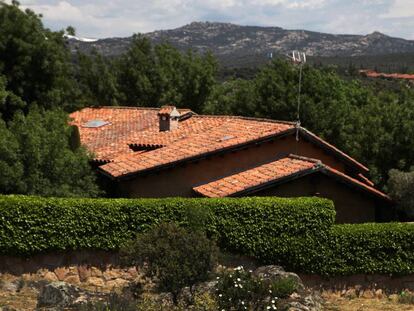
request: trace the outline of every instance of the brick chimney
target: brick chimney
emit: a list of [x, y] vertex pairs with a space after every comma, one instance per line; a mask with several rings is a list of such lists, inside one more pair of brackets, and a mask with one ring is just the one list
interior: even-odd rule
[[159, 121], [159, 130], [162, 131], [171, 131], [177, 129], [179, 126], [179, 120], [180, 114], [176, 108], [175, 106], [162, 106], [159, 111], [158, 113]]

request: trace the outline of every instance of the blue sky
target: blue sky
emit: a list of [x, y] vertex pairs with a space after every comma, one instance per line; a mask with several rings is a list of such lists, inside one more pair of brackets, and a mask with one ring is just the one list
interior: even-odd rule
[[302, 29], [332, 33], [369, 34], [376, 30], [392, 36], [414, 40], [414, 0], [249, 0], [139, 0], [133, 1], [121, 0], [93, 1], [71, 0], [54, 1], [50, 0], [20, 0], [21, 6], [43, 14], [45, 25], [54, 30], [59, 30], [71, 25], [75, 27], [79, 36], [97, 38], [119, 36], [128, 36], [134, 33], [151, 31], [155, 30], [176, 28], [194, 21], [211, 21], [228, 22], [245, 25], [278, 26], [289, 29]]

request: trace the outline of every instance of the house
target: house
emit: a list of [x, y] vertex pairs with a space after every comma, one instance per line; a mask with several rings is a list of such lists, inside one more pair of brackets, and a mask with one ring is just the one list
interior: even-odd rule
[[112, 196], [121, 197], [212, 197], [267, 196], [295, 197], [300, 196], [320, 196], [334, 200], [338, 223], [377, 222], [391, 216], [391, 200], [387, 195], [376, 189], [367, 176], [369, 169], [351, 157], [304, 128], [290, 122], [244, 117], [199, 115], [187, 109], [177, 109], [171, 105], [160, 108], [112, 107], [86, 108], [71, 114], [72, 124], [78, 126], [81, 141], [94, 155], [94, 164]]

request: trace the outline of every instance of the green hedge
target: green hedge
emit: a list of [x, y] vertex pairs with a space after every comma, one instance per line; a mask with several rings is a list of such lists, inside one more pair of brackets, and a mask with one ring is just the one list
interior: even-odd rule
[[364, 273], [395, 274], [407, 274], [414, 273], [414, 224], [408, 223], [370, 223], [368, 224], [360, 224], [334, 225], [331, 231], [331, 236], [324, 256], [329, 259], [324, 267], [320, 272], [333, 275], [342, 275]]
[[[207, 211], [204, 223], [208, 232], [217, 237], [222, 247], [252, 255], [257, 254], [267, 249], [275, 247], [273, 241], [280, 241], [276, 247], [276, 252], [283, 263], [287, 257], [292, 237], [318, 236], [329, 228], [334, 222], [335, 212], [331, 201], [317, 198], [303, 198], [285, 199], [281, 198], [203, 199], [82, 199], [48, 198], [21, 196], [0, 196], [0, 254], [22, 255], [26, 256], [41, 252], [52, 251], [75, 250], [89, 248], [108, 250], [115, 250], [128, 239], [152, 225], [164, 221], [173, 221], [186, 225], [191, 219], [191, 210], [202, 215], [201, 211]], [[268, 236], [273, 237], [269, 244]]]
[[173, 221], [185, 226], [194, 225], [195, 220], [211, 235], [215, 236], [222, 248], [254, 257], [265, 263], [282, 265], [292, 271], [330, 275], [342, 275], [360, 273], [368, 273], [405, 274], [414, 273], [414, 224], [402, 224], [396, 223], [386, 224], [334, 225], [335, 212], [332, 201], [318, 198], [296, 198], [292, 199], [278, 198], [202, 199], [64, 199], [18, 196], [0, 196], [0, 254], [28, 256], [42, 252], [87, 249], [114, 250], [137, 233], [144, 231], [154, 224], [166, 221]]

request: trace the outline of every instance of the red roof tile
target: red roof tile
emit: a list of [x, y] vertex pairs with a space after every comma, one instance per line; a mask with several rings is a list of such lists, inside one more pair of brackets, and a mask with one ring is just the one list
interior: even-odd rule
[[[167, 165], [227, 149], [232, 148], [258, 140], [274, 137], [285, 133], [294, 132], [295, 127], [294, 123], [252, 118], [225, 116], [208, 116], [196, 115], [187, 109], [178, 109], [181, 116], [178, 130], [159, 132], [159, 108], [122, 107], [99, 107], [97, 108], [86, 108], [71, 114], [71, 124], [79, 126], [81, 141], [94, 155], [95, 160], [102, 162], [111, 162], [100, 167], [103, 172], [115, 178], [134, 173]], [[364, 171], [369, 170], [358, 162], [336, 148], [305, 129], [301, 128], [301, 133], [306, 137], [318, 143], [349, 163]], [[86, 122], [98, 119], [109, 123], [99, 127], [85, 127]], [[130, 146], [134, 147], [147, 146], [147, 150], [141, 150], [135, 153]], [[166, 110], [171, 107], [162, 107]]]
[[241, 192], [251, 191], [257, 187], [262, 187], [266, 185], [281, 181], [285, 178], [295, 177], [300, 174], [306, 175], [311, 173], [320, 172], [338, 178], [342, 181], [348, 183], [385, 200], [391, 200], [388, 196], [373, 187], [340, 172], [330, 167], [323, 164], [319, 160], [291, 155], [290, 156], [244, 171], [192, 188], [194, 191], [206, 197], [219, 197], [236, 196]]
[[237, 195], [238, 192], [244, 191], [267, 183], [276, 181], [284, 177], [288, 177], [301, 172], [317, 169], [321, 164], [319, 160], [310, 159], [294, 156], [291, 156], [258, 166], [254, 168], [207, 183], [193, 188], [193, 190], [202, 195], [208, 197], [224, 197]]

